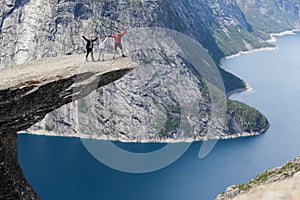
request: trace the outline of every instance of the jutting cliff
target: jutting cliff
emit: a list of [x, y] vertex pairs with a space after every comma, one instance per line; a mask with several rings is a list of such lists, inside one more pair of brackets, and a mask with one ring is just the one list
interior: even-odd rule
[[27, 182], [18, 164], [17, 141], [17, 132], [26, 129], [43, 118], [48, 113], [63, 105], [80, 98], [84, 97], [97, 88], [110, 83], [120, 78], [138, 65], [127, 58], [120, 59], [113, 61], [109, 61], [102, 63], [82, 63], [82, 56], [75, 55], [41, 60], [1, 70], [0, 103], [1, 110], [0, 131], [0, 174], [1, 178], [0, 185], [0, 199], [39, 199]]

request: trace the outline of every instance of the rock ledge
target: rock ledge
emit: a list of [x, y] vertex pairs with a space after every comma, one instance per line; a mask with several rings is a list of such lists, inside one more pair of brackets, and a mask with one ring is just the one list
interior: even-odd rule
[[54, 58], [44, 59], [12, 67], [8, 67], [0, 70], [0, 112], [1, 116], [0, 123], [0, 199], [39, 199], [38, 195], [36, 194], [27, 182], [18, 164], [17, 145], [17, 132], [28, 128], [42, 119], [48, 113], [72, 101], [85, 96], [97, 88], [103, 86], [119, 79], [138, 65], [129, 58], [121, 58], [114, 60], [110, 60], [103, 62], [84, 62], [85, 55], [73, 55]]

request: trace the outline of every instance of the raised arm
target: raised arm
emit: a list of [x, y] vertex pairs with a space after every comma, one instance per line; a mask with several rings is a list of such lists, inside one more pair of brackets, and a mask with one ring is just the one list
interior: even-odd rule
[[98, 37], [97, 37], [93, 40], [91, 41], [94, 42], [98, 40]]
[[122, 36], [126, 33], [127, 29], [127, 28], [121, 33], [121, 37]]
[[107, 41], [108, 37], [105, 37], [104, 41], [103, 42], [105, 43]]
[[83, 39], [87, 41], [89, 40], [84, 36], [82, 36]]

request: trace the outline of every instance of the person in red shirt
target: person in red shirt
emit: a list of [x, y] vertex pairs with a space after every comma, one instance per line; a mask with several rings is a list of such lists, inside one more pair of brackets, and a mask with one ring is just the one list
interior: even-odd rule
[[122, 55], [122, 57], [125, 57], [123, 50], [123, 47], [121, 43], [121, 37], [126, 33], [127, 29], [126, 27], [122, 33], [121, 34], [119, 30], [118, 29], [117, 33], [109, 35], [107, 36], [109, 37], [113, 37], [115, 40], [115, 47], [113, 59], [115, 59], [115, 56], [117, 48], [119, 47], [121, 51]]

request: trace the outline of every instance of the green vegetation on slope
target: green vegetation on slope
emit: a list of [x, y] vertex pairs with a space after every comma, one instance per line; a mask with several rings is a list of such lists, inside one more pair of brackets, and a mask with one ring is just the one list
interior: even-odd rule
[[[214, 37], [216, 41], [218, 46], [225, 56], [232, 55], [243, 51], [247, 51], [253, 49], [268, 47], [274, 47], [274, 45], [269, 43], [265, 42], [270, 36], [266, 33], [257, 29], [251, 30], [251, 32], [246, 29], [232, 26], [225, 26], [221, 27], [215, 24], [213, 24]], [[232, 92], [237, 89], [241, 89], [245, 88], [245, 83], [241, 79], [226, 71], [220, 68], [220, 72], [225, 85], [226, 93]]]
[[[269, 123], [266, 117], [260, 112], [254, 108], [251, 107], [241, 102], [240, 102], [233, 100], [228, 99], [228, 111], [227, 111], [230, 116], [237, 121], [238, 121], [241, 127], [242, 131], [247, 132], [260, 132], [267, 129], [269, 125]], [[232, 119], [228, 119], [226, 124], [230, 124], [230, 120]]]
[[249, 32], [247, 29], [230, 26], [218, 27], [218, 26], [214, 24], [213, 26], [214, 32], [214, 36], [220, 49], [223, 51], [226, 56], [229, 55], [235, 54], [242, 51], [245, 51], [258, 48], [267, 47], [274, 47], [274, 45], [265, 42], [259, 38], [257, 37], [260, 33], [262, 38], [266, 38], [267, 36], [261, 32], [256, 31], [254, 32]]
[[230, 73], [219, 67], [219, 70], [224, 83], [226, 93], [228, 94], [228, 93], [233, 91], [237, 89], [245, 89], [246, 87], [246, 86], [245, 82], [236, 76]]
[[[234, 120], [238, 123], [240, 127], [243, 132], [261, 132], [265, 130], [269, 127], [269, 123], [267, 119], [260, 111], [241, 102], [233, 100], [227, 98], [227, 118], [225, 124], [226, 128], [228, 128], [229, 132], [230, 133], [235, 134], [236, 130], [233, 129], [235, 128], [230, 127], [232, 123], [231, 124], [232, 120]], [[205, 101], [209, 103], [211, 101], [210, 96], [209, 90], [207, 84], [210, 84], [203, 80], [203, 78], [198, 76], [198, 80], [202, 83], [203, 87], [200, 89], [202, 97], [203, 96], [205, 100]], [[206, 112], [210, 112], [209, 110]]]
[[289, 177], [291, 177], [296, 173], [300, 171], [299, 158], [299, 157], [294, 160], [289, 162], [282, 166], [282, 167], [264, 171], [263, 173], [257, 176], [247, 183], [242, 184], [234, 186], [233, 185], [233, 189], [238, 189], [239, 191], [239, 193], [243, 191], [248, 191], [255, 186], [263, 184], [269, 182], [271, 179], [271, 182], [273, 182], [277, 180], [285, 179]]
[[163, 138], [167, 138], [171, 137], [172, 132], [176, 132], [180, 125], [181, 117], [181, 109], [179, 105], [175, 105], [177, 106], [170, 106], [166, 108], [167, 113], [166, 111], [167, 118], [163, 128], [159, 133], [159, 135]]

